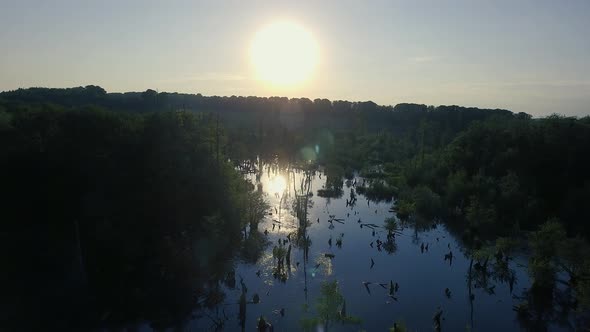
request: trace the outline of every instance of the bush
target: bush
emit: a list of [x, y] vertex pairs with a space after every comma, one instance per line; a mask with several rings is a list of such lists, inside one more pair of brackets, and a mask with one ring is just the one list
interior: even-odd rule
[[436, 216], [440, 212], [441, 208], [441, 199], [439, 195], [435, 193], [429, 188], [425, 186], [419, 186], [413, 190], [412, 197], [415, 203], [416, 213], [424, 217], [431, 218]]

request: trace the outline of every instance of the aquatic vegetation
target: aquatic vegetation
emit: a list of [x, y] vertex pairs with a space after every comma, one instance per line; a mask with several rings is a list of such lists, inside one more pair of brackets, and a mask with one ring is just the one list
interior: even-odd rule
[[270, 242], [264, 234], [259, 232], [255, 230], [251, 230], [248, 237], [241, 243], [240, 257], [247, 262], [255, 263], [262, 254], [270, 244]]
[[433, 218], [439, 213], [442, 206], [440, 196], [434, 192], [427, 186], [420, 186], [415, 188], [412, 193], [412, 199], [415, 204], [415, 211], [422, 216], [429, 218]]
[[406, 219], [416, 212], [416, 203], [403, 198], [399, 198], [396, 202], [394, 209], [397, 215], [400, 219]]
[[536, 231], [531, 234], [529, 241], [533, 254], [529, 263], [529, 271], [536, 287], [543, 288], [552, 288], [555, 281], [555, 275], [559, 268], [557, 260], [557, 255], [559, 251], [559, 247], [566, 239], [566, 233], [562, 226], [555, 220], [549, 220]]
[[500, 253], [507, 259], [512, 256], [514, 252], [518, 247], [520, 243], [517, 239], [509, 237], [499, 237], [496, 239], [496, 243], [495, 247], [498, 253]]
[[387, 229], [388, 234], [392, 235], [393, 234], [397, 231], [399, 231], [399, 227], [398, 223], [396, 219], [392, 217], [385, 219], [385, 225], [384, 227], [386, 231]]
[[303, 330], [310, 331], [316, 330], [320, 326], [324, 331], [328, 331], [331, 326], [335, 323], [348, 324], [360, 324], [361, 320], [353, 316], [347, 314], [346, 309], [346, 302], [343, 296], [340, 292], [337, 281], [326, 281], [322, 283], [320, 291], [320, 296], [317, 300], [315, 307], [316, 315], [308, 318], [303, 318], [301, 322]]
[[250, 226], [250, 230], [257, 229], [258, 224], [267, 213], [270, 208], [270, 206], [267, 201], [264, 197], [262, 191], [253, 191], [247, 198], [246, 206], [245, 211], [245, 217]]
[[401, 321], [399, 322], [394, 322], [393, 326], [390, 329], [389, 327], [389, 332], [407, 332], [408, 330], [406, 327], [405, 322]]
[[395, 253], [398, 247], [396, 242], [393, 238], [389, 238], [388, 240], [383, 243], [383, 248], [387, 253], [391, 255], [391, 254]]
[[284, 282], [287, 278], [287, 272], [284, 267], [285, 261], [288, 261], [290, 266], [290, 258], [287, 260], [287, 254], [290, 253], [290, 245], [289, 249], [285, 249], [284, 245], [280, 244], [280, 245], [274, 247], [272, 253], [274, 259], [276, 263], [273, 274], [276, 278]]
[[374, 201], [383, 201], [390, 202], [395, 194], [397, 193], [397, 188], [388, 184], [387, 182], [383, 181], [369, 181], [368, 185], [364, 185], [357, 187], [357, 191], [361, 194]]

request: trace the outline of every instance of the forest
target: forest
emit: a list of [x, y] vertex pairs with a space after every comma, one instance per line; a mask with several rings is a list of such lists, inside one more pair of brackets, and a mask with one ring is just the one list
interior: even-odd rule
[[[533, 284], [514, 311], [528, 329], [543, 330], [555, 314], [547, 307], [568, 307], [575, 317], [576, 327], [589, 327], [590, 289], [590, 117], [578, 118], [555, 115], [539, 118], [509, 110], [411, 104], [384, 106], [369, 102], [298, 98], [224, 97], [148, 91], [111, 94], [93, 85], [68, 89], [29, 88], [0, 93], [0, 171], [3, 175], [2, 187], [3, 299], [2, 321], [10, 328], [81, 329], [123, 325], [147, 319], [156, 328], [173, 327], [202, 308], [212, 308], [225, 300], [220, 284], [235, 288], [236, 276], [229, 273], [234, 255], [256, 262], [264, 248], [263, 233], [257, 226], [272, 209], [263, 194], [244, 174], [261, 171], [260, 163], [322, 168], [326, 184], [316, 195], [329, 198], [348, 197], [346, 184], [361, 176], [364, 180], [354, 188], [369, 201], [389, 204], [398, 221], [423, 230], [442, 223], [460, 240], [471, 269], [484, 268], [492, 260], [500, 265], [518, 252], [527, 251], [527, 272]], [[338, 295], [334, 285], [324, 284], [322, 289]], [[36, 320], [26, 320], [34, 311]]]

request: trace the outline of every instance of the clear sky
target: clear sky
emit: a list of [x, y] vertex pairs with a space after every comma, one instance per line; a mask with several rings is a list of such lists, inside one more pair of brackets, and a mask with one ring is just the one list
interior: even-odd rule
[[[32, 86], [63, 87], [97, 84], [109, 91], [142, 91], [150, 87], [159, 91], [200, 93], [207, 95], [252, 95], [344, 99], [354, 101], [372, 100], [380, 104], [408, 102], [506, 108], [538, 115], [557, 113], [572, 115], [590, 115], [590, 0], [558, 0], [354, 1], [162, 1], [138, 0], [62, 1], [0, 0], [0, 91]], [[277, 88], [256, 79], [249, 56], [249, 46], [260, 27], [279, 20], [295, 21], [312, 33], [319, 47], [320, 57], [312, 76], [304, 84], [289, 88]]]

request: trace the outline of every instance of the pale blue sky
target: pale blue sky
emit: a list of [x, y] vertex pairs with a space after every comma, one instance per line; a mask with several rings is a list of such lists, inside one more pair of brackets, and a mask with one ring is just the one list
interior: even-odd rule
[[[366, 1], [157, 1], [140, 0], [62, 1], [0, 0], [0, 90], [34, 86], [63, 87], [97, 84], [109, 91], [141, 91], [151, 87], [160, 91], [199, 92], [206, 95], [281, 95], [299, 97], [357, 100], [372, 100], [381, 104], [408, 102], [506, 108], [538, 115], [546, 115], [554, 112], [571, 115], [590, 115], [590, 0], [546, 0]], [[297, 88], [275, 89], [256, 80], [249, 62], [248, 49], [253, 36], [262, 25], [285, 19], [297, 22], [313, 33], [320, 46], [321, 61], [309, 82]]]

